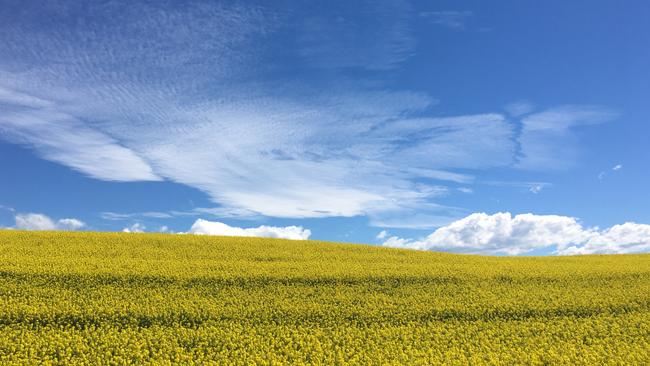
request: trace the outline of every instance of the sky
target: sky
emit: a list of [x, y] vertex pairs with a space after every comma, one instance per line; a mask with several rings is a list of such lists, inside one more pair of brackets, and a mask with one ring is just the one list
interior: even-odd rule
[[650, 176], [647, 151], [650, 134], [650, 5], [645, 1], [497, 1], [186, 1], [0, 1], [0, 226], [11, 229], [155, 232], [257, 236], [352, 242], [416, 249], [496, 255], [531, 255], [650, 252]]

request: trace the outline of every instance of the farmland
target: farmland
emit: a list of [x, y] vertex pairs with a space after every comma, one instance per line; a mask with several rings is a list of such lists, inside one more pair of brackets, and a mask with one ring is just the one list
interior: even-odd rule
[[575, 257], [491, 257], [411, 251], [346, 244], [254, 238], [236, 238], [159, 234], [36, 232], [0, 230], [0, 364], [189, 364], [193, 363], [282, 364], [650, 364], [650, 255], [581, 256]]

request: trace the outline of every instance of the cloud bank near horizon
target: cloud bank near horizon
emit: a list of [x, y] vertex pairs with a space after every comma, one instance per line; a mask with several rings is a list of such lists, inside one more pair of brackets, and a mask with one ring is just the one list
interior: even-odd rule
[[475, 213], [437, 229], [429, 235], [420, 239], [407, 239], [389, 235], [383, 230], [376, 238], [383, 240], [382, 245], [392, 247], [423, 250], [444, 251], [473, 254], [490, 254], [520, 255], [543, 249], [553, 249], [553, 254], [564, 255], [589, 254], [617, 254], [650, 252], [650, 225], [628, 222], [605, 229], [583, 227], [576, 218], [566, 216], [525, 214], [513, 215], [508, 212], [501, 212], [491, 215], [484, 213]]
[[[576, 218], [557, 215], [512, 214], [508, 212], [501, 212], [490, 215], [485, 213], [475, 213], [437, 229], [429, 235], [420, 239], [408, 239], [390, 235], [388, 230], [382, 230], [376, 237], [384, 246], [408, 249], [454, 252], [458, 253], [492, 255], [523, 255], [550, 249], [552, 254], [560, 255], [611, 254], [641, 253], [650, 251], [650, 225], [628, 222], [603, 229], [596, 227], [584, 227]], [[246, 228], [231, 226], [222, 222], [197, 219], [187, 232], [180, 232], [176, 234], [277, 238], [295, 240], [310, 240], [312, 231], [301, 226], [289, 226], [281, 227], [264, 225]], [[57, 230], [70, 231], [89, 229], [88, 225], [82, 221], [74, 218], [54, 220], [46, 215], [38, 213], [20, 213], [15, 215], [15, 226], [8, 229], [35, 230]], [[122, 230], [127, 233], [140, 233], [147, 232], [147, 227], [138, 221]], [[175, 234], [165, 225], [154, 232]]]

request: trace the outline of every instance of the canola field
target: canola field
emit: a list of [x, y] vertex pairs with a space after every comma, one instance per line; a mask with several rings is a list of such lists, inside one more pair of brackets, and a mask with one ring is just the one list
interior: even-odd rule
[[58, 364], [111, 365], [142, 364], [204, 364], [329, 365], [442, 364], [451, 365], [483, 364], [650, 365], [650, 255], [509, 258], [433, 253], [311, 241], [153, 234], [36, 232], [0, 230], [0, 365]]

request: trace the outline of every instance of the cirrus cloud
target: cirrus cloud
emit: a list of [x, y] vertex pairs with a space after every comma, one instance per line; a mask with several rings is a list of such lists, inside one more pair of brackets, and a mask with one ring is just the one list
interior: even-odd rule
[[[129, 2], [118, 0], [101, 7], [55, 1], [35, 1], [23, 6], [30, 8], [0, 21], [0, 39], [3, 45], [0, 64], [0, 138], [32, 148], [42, 158], [62, 164], [95, 179], [110, 181], [170, 181], [199, 189], [220, 208], [228, 212], [275, 217], [303, 218], [365, 215], [377, 226], [426, 228], [458, 217], [455, 209], [434, 204], [451, 183], [471, 183], [482, 170], [514, 167], [541, 168], [571, 159], [552, 148], [558, 139], [566, 147], [569, 126], [607, 121], [609, 114], [602, 108], [578, 106], [556, 108], [525, 115], [522, 121], [498, 112], [448, 116], [434, 113], [435, 97], [422, 92], [396, 88], [385, 80], [385, 71], [396, 68], [413, 53], [408, 4], [400, 0], [381, 0], [356, 5], [341, 1], [327, 14], [307, 6], [285, 11], [259, 5], [209, 2], [185, 7], [170, 6], [167, 2]], [[431, 13], [442, 25], [457, 26], [460, 13]], [[364, 69], [363, 76], [350, 80], [349, 68]], [[313, 75], [308, 82], [299, 75]]]

